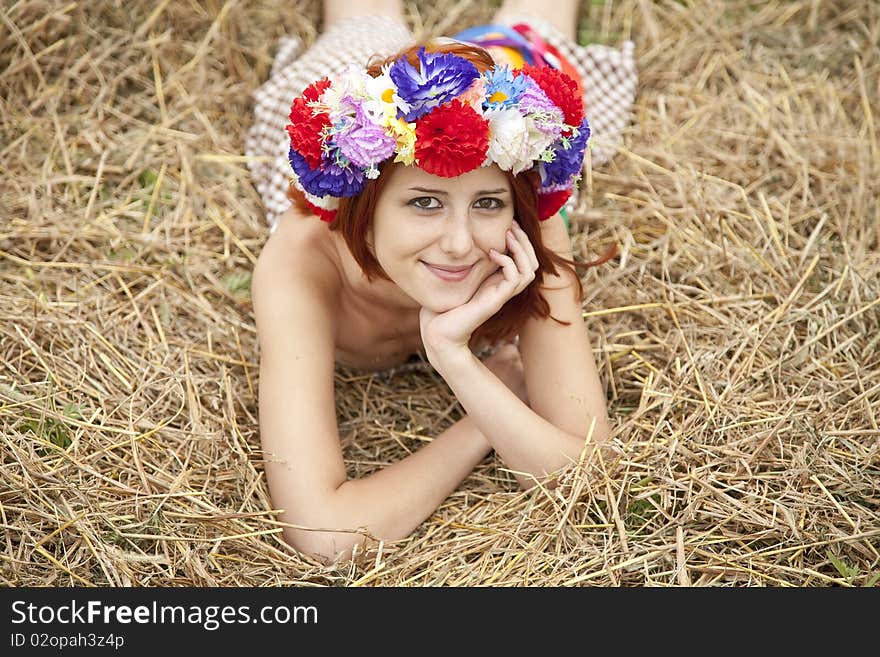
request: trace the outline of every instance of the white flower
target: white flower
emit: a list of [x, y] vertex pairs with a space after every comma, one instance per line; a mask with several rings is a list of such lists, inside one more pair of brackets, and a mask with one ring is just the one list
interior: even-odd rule
[[410, 112], [411, 106], [398, 95], [397, 89], [388, 72], [390, 67], [386, 65], [379, 76], [374, 78], [364, 73], [365, 106], [386, 126], [396, 119], [399, 113], [404, 114]]
[[490, 135], [487, 156], [503, 170], [510, 171], [515, 175], [530, 167], [534, 158], [530, 157], [529, 140], [529, 127], [526, 120], [515, 108], [486, 111], [484, 115], [489, 121], [489, 129]]
[[531, 114], [530, 115], [524, 118], [528, 129], [527, 150], [527, 158], [531, 161], [535, 161], [541, 159], [543, 154], [556, 140], [562, 130], [552, 131], [547, 131], [543, 123], [536, 122]]
[[348, 98], [364, 98], [365, 94], [364, 76], [359, 74], [357, 67], [352, 66], [331, 79], [331, 85], [323, 92], [322, 100], [331, 114], [338, 114], [345, 111], [343, 99]]

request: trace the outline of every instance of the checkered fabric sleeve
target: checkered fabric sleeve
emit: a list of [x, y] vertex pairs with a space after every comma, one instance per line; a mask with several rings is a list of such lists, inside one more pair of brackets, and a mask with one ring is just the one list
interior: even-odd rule
[[[399, 51], [413, 42], [412, 33], [398, 19], [382, 16], [360, 16], [333, 24], [301, 55], [302, 43], [296, 36], [281, 38], [269, 79], [254, 92], [254, 122], [247, 132], [244, 148], [252, 178], [263, 201], [270, 230], [274, 230], [278, 220], [291, 204], [286, 195], [292, 173], [288, 159], [289, 138], [285, 129], [292, 100], [314, 81], [340, 72], [352, 64], [365, 66], [373, 56], [387, 56]], [[605, 163], [613, 157], [621, 143], [623, 133], [629, 121], [636, 90], [637, 79], [632, 42], [624, 42], [622, 50], [595, 44], [583, 46], [573, 43], [547, 22], [535, 16], [508, 16], [504, 21], [509, 24], [527, 23], [548, 43], [556, 48], [581, 73], [587, 117], [591, 126], [591, 160], [594, 167]]]
[[525, 22], [549, 44], [554, 47], [579, 71], [584, 91], [585, 112], [591, 128], [590, 152], [593, 167], [603, 165], [613, 158], [622, 143], [624, 131], [631, 119], [631, 113], [635, 98], [638, 78], [634, 57], [634, 45], [632, 41], [625, 41], [620, 49], [598, 44], [580, 45], [574, 43], [545, 20], [533, 15], [508, 15], [500, 22], [509, 26]]

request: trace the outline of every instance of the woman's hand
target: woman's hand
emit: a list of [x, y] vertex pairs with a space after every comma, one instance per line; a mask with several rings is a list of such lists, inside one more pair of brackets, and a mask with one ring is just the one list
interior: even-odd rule
[[499, 270], [490, 275], [480, 286], [468, 302], [450, 310], [439, 314], [424, 307], [420, 309], [420, 326], [422, 338], [429, 361], [437, 368], [436, 360], [468, 348], [469, 337], [478, 327], [500, 310], [507, 301], [521, 292], [535, 279], [538, 263], [534, 249], [528, 237], [515, 221], [506, 236], [508, 254], [502, 254], [490, 248], [489, 257], [499, 266]]

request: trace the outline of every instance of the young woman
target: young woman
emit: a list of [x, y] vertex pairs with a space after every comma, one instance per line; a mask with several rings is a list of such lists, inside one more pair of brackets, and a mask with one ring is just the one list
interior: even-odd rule
[[[270, 493], [286, 524], [285, 539], [298, 550], [328, 560], [349, 556], [365, 534], [390, 541], [408, 536], [493, 449], [524, 487], [553, 484], [553, 475], [607, 438], [610, 430], [604, 393], [581, 316], [582, 289], [574, 267], [566, 223], [557, 211], [569, 199], [579, 176], [591, 128], [583, 109], [581, 82], [564, 73], [576, 69], [562, 53], [520, 22], [510, 31], [505, 21], [523, 2], [506, 2], [484, 41], [489, 50], [448, 38], [412, 45], [396, 0], [378, 3], [364, 16], [364, 4], [326, 3], [325, 19], [330, 26], [316, 46], [322, 66], [297, 63], [314, 77], [286, 99], [285, 182], [293, 181], [282, 204], [272, 172], [255, 170], [267, 207], [279, 211], [253, 274], [252, 293], [260, 347], [260, 429]], [[421, 353], [448, 384], [467, 414], [419, 451], [369, 476], [347, 480], [335, 414], [334, 369], [336, 365], [380, 371], [401, 364], [412, 354]], [[257, 107], [258, 126], [249, 135], [248, 154], [259, 154], [260, 139], [281, 123], [266, 102]], [[573, 37], [576, 2], [560, 4], [559, 23]], [[365, 70], [366, 58], [345, 48], [381, 51]], [[293, 69], [283, 66], [274, 73], [290, 88]], [[486, 346], [495, 351], [483, 361], [476, 355]], [[356, 61], [360, 68], [342, 68], [345, 59]]]

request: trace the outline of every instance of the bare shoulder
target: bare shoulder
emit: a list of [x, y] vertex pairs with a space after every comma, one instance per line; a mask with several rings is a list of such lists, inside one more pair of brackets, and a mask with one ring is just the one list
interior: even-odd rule
[[299, 287], [310, 278], [315, 278], [315, 283], [330, 288], [334, 281], [338, 281], [338, 268], [333, 253], [327, 225], [314, 217], [304, 216], [293, 208], [282, 216], [276, 229], [269, 237], [259, 255], [253, 276], [253, 286], [263, 291], [267, 288], [273, 289], [283, 285], [295, 284]]
[[292, 210], [283, 216], [277, 228], [268, 239], [259, 255], [252, 278], [252, 300], [262, 358], [285, 359], [293, 356], [289, 351], [295, 344], [332, 363], [338, 308], [340, 276], [332, 245], [327, 235], [327, 226], [312, 217], [305, 217]]
[[561, 256], [570, 259], [572, 254], [571, 242], [569, 234], [561, 215], [556, 214], [544, 221], [540, 222], [541, 234], [541, 239], [545, 246]]

